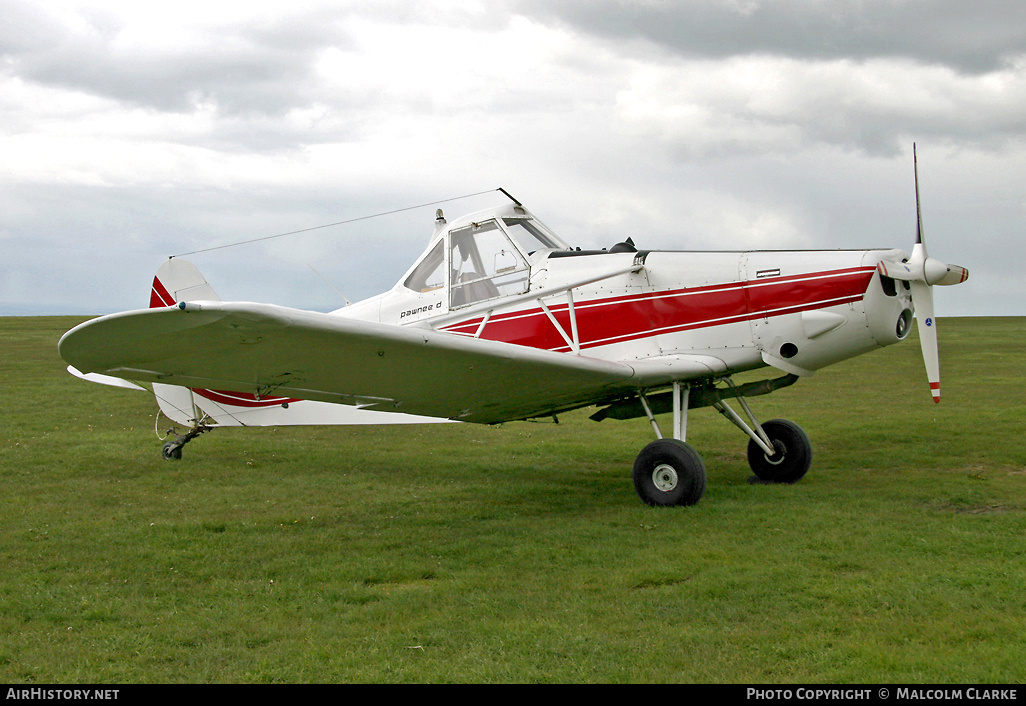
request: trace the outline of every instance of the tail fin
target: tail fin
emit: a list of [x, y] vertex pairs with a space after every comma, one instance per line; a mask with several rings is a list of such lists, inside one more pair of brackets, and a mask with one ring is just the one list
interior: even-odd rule
[[172, 306], [182, 301], [219, 301], [220, 299], [196, 267], [188, 261], [172, 258], [163, 263], [155, 275], [151, 289], [150, 308]]
[[[196, 267], [186, 260], [173, 258], [164, 262], [158, 270], [153, 280], [150, 297], [150, 308], [173, 306], [182, 301], [219, 301], [220, 299]], [[185, 425], [193, 425], [202, 414], [197, 405], [195, 393], [187, 387], [157, 383], [153, 383], [152, 387], [159, 407], [163, 414], [175, 422]]]

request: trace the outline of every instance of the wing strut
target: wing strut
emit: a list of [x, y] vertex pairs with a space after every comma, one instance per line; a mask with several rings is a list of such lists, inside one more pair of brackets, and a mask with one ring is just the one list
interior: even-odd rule
[[[645, 253], [638, 253], [631, 266], [595, 275], [567, 284], [542, 289], [506, 298], [499, 301], [487, 301], [477, 305], [461, 308], [443, 317], [425, 320], [421, 327], [434, 327], [443, 322], [455, 320], [465, 321], [478, 314], [484, 314], [474, 333], [450, 330], [441, 325], [441, 329], [459, 335], [481, 338], [485, 328], [496, 311], [533, 299], [538, 304], [572, 352], [580, 356], [581, 352], [573, 290], [582, 286], [618, 276], [640, 272], [644, 266]], [[552, 311], [543, 300], [566, 293], [570, 327], [569, 332], [559, 323]]]

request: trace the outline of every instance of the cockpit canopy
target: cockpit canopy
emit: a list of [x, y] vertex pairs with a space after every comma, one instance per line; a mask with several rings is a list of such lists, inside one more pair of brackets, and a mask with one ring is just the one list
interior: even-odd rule
[[449, 309], [453, 309], [481, 301], [526, 292], [529, 286], [531, 256], [539, 251], [568, 250], [568, 246], [520, 207], [476, 214], [457, 221], [441, 234], [404, 280], [402, 285], [415, 292], [430, 292], [447, 287]]

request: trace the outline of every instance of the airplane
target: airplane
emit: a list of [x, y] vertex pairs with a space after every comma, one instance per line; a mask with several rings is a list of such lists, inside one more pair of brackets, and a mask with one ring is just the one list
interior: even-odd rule
[[[153, 281], [149, 308], [102, 316], [74, 327], [61, 338], [58, 349], [73, 374], [94, 382], [135, 389], [148, 382], [163, 414], [189, 431], [169, 430], [163, 457], [178, 460], [186, 443], [215, 427], [332, 424], [498, 423], [551, 417], [594, 405], [593, 420], [648, 418], [656, 438], [637, 455], [631, 475], [640, 500], [651, 506], [692, 506], [701, 499], [707, 482], [702, 456], [686, 441], [688, 412], [711, 405], [748, 437], [747, 460], [757, 479], [792, 484], [807, 475], [813, 450], [805, 430], [789, 420], [758, 421], [747, 400], [788, 386], [826, 366], [907, 339], [915, 315], [931, 395], [940, 401], [939, 363], [932, 287], [964, 283], [969, 271], [928, 257], [923, 232], [915, 147], [916, 237], [910, 254], [900, 249], [695, 251], [643, 250], [629, 238], [601, 251], [572, 248], [502, 188], [509, 202], [449, 222], [439, 208], [426, 251], [389, 291], [326, 314], [263, 303], [222, 301], [195, 266], [179, 257], [163, 262]], [[739, 373], [766, 368], [767, 378], [735, 384]], [[672, 427], [665, 437], [655, 416], [672, 412]]]

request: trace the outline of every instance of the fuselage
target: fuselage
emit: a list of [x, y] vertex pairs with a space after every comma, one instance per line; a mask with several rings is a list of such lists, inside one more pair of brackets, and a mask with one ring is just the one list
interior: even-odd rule
[[629, 361], [676, 355], [696, 355], [720, 362], [714, 367], [727, 374], [768, 365], [797, 374], [808, 374], [824, 366], [905, 339], [911, 327], [912, 301], [907, 287], [878, 273], [880, 260], [901, 260], [906, 254], [894, 249], [799, 251], [638, 251], [625, 242], [605, 251], [574, 251], [519, 205], [476, 213], [450, 223], [439, 222], [426, 252], [391, 291], [334, 312], [338, 315], [409, 326], [425, 327], [461, 335], [610, 360]]

